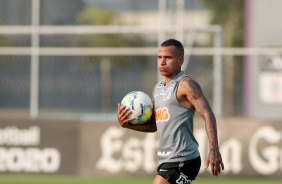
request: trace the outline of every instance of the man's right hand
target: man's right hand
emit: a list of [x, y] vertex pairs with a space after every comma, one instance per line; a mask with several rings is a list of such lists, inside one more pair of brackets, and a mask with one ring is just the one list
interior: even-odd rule
[[128, 124], [132, 121], [136, 119], [134, 118], [128, 118], [128, 117], [131, 113], [131, 112], [130, 108], [129, 108], [125, 106], [121, 106], [119, 102], [118, 105], [118, 110], [117, 115], [119, 123], [122, 127], [127, 128]]

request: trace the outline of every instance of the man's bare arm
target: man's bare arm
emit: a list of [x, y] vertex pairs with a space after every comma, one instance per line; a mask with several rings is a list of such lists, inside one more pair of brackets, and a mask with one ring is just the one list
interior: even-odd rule
[[188, 79], [189, 90], [189, 94], [190, 98], [189, 99], [191, 103], [192, 103], [196, 110], [203, 119], [205, 122], [205, 127], [209, 141], [209, 146], [210, 150], [218, 149], [218, 145], [217, 130], [216, 120], [211, 108], [208, 102], [204, 96], [202, 92], [201, 88], [197, 82], [191, 79], [189, 81]]
[[200, 85], [195, 81], [189, 78], [188, 78], [182, 81], [181, 84], [180, 88], [186, 88], [187, 94], [186, 92], [187, 98], [190, 102], [191, 102], [193, 106], [205, 122], [205, 127], [207, 134], [209, 142], [209, 153], [208, 158], [206, 164], [206, 169], [211, 163], [211, 166], [212, 174], [216, 176], [224, 169], [224, 165], [222, 161], [221, 155], [219, 151], [217, 132], [217, 128], [216, 121], [214, 114], [208, 102], [204, 96], [201, 89]]
[[133, 118], [128, 118], [129, 114], [130, 116], [131, 111], [130, 109], [125, 107], [126, 106], [120, 106], [122, 105], [118, 104], [118, 113], [117, 113], [119, 124], [124, 128], [132, 129], [133, 130], [143, 132], [156, 132], [156, 130], [157, 130], [155, 121], [154, 114], [152, 115], [151, 120], [143, 124], [139, 124], [137, 125], [129, 123], [135, 119]]

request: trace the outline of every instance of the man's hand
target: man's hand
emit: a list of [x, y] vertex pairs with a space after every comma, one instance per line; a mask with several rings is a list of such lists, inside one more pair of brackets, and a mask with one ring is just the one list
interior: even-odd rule
[[122, 127], [126, 128], [128, 125], [128, 123], [134, 120], [136, 119], [134, 118], [128, 118], [128, 117], [131, 113], [131, 112], [130, 108], [129, 108], [125, 106], [121, 106], [119, 103], [118, 105], [118, 110], [117, 115], [119, 123]]
[[136, 119], [134, 118], [128, 118], [128, 117], [132, 111], [128, 107], [124, 106], [121, 106], [119, 103], [118, 106], [118, 110], [117, 115], [120, 126], [121, 126], [124, 128], [126, 128], [142, 132], [156, 132], [157, 130], [156, 124], [155, 120], [154, 115], [152, 116], [151, 120], [145, 123], [141, 124], [131, 124], [130, 122]]
[[221, 173], [221, 170], [224, 170], [224, 165], [222, 161], [221, 155], [218, 148], [210, 150], [207, 160], [205, 169], [206, 167], [206, 170], [209, 166], [210, 164], [211, 168], [212, 175], [217, 176]]

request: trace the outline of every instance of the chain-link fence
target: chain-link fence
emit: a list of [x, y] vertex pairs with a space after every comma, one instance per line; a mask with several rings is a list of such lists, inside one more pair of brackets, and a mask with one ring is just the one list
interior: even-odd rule
[[[280, 38], [275, 40], [276, 48], [271, 50], [253, 50], [241, 48], [245, 45], [253, 48], [273, 46], [272, 42], [266, 43], [265, 40], [273, 40], [271, 36], [263, 41], [254, 38], [261, 32], [254, 32], [253, 28], [258, 28], [261, 23], [256, 23], [256, 13], [264, 3], [260, 0], [253, 4], [248, 1], [232, 1], [228, 4], [224, 1], [217, 0], [214, 6], [205, 0], [200, 1], [194, 0], [146, 0], [142, 1], [134, 0], [59, 0], [1, 0], [0, 5], [0, 107], [1, 114], [8, 117], [19, 115], [35, 117], [41, 116], [80, 117], [85, 114], [98, 116], [103, 115], [109, 118], [115, 113], [117, 104], [127, 92], [135, 90], [142, 90], [150, 95], [155, 84], [159, 80], [156, 63], [157, 46], [167, 38], [176, 38], [182, 41], [186, 49], [186, 65], [184, 69], [189, 75], [199, 82], [206, 96], [218, 115], [229, 116], [256, 116], [257, 110], [252, 113], [253, 105], [262, 105], [273, 106], [272, 102], [256, 102], [259, 97], [252, 99], [256, 90], [252, 83], [260, 83], [255, 79], [259, 74], [247, 67], [256, 68], [254, 56], [263, 54], [267, 56], [273, 54], [279, 57], [280, 52], [279, 47], [282, 41]], [[274, 108], [281, 108], [282, 101], [274, 104]], [[275, 6], [270, 6], [273, 8], [272, 15], [276, 12]], [[274, 23], [276, 29], [282, 29]], [[254, 37], [251, 33], [257, 33]]]

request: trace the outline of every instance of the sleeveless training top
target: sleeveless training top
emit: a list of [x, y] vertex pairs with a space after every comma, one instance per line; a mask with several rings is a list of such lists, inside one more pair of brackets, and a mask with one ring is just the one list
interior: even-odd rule
[[159, 164], [173, 162], [181, 162], [193, 159], [200, 156], [198, 149], [198, 144], [193, 134], [193, 120], [195, 111], [180, 104], [176, 98], [176, 94], [179, 82], [182, 78], [187, 76], [181, 71], [166, 85], [164, 80], [160, 81], [157, 86], [154, 93], [154, 99], [153, 99], [157, 129], [159, 139], [158, 156]]

